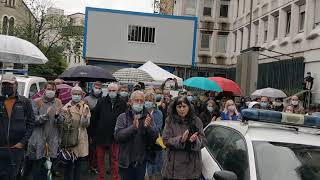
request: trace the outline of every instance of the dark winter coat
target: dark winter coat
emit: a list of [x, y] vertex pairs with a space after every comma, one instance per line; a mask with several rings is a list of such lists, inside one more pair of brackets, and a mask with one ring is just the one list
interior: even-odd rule
[[106, 145], [108, 146], [112, 144], [114, 140], [113, 137], [116, 121], [119, 115], [125, 112], [127, 106], [126, 102], [121, 99], [118, 94], [115, 100], [113, 105], [109, 96], [104, 97], [99, 99], [96, 106], [95, 111], [95, 119], [92, 123], [93, 133], [93, 137], [97, 144], [100, 145]]
[[[8, 114], [4, 104], [4, 98], [0, 98], [0, 147], [7, 146], [13, 146], [19, 142], [25, 145], [30, 137], [32, 133], [35, 123], [35, 117], [33, 111], [32, 105], [30, 100], [22, 96], [19, 95], [14, 98], [16, 98], [16, 102], [14, 103], [13, 108], [11, 115], [10, 121], [9, 120]], [[8, 134], [8, 130], [9, 128], [9, 133]], [[10, 127], [8, 128], [9, 125]]]

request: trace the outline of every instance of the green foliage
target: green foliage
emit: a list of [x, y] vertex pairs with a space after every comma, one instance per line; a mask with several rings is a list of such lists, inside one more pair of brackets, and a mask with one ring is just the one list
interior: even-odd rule
[[[43, 77], [47, 79], [55, 79], [59, 75], [66, 69], [67, 65], [66, 63], [62, 51], [63, 53], [63, 48], [61, 47], [54, 47], [48, 52], [47, 57], [49, 60], [46, 64], [42, 65], [30, 65], [29, 68], [29, 74], [35, 76], [39, 76]], [[47, 47], [42, 47], [41, 49], [42, 51], [46, 51], [47, 49]]]
[[77, 26], [72, 26], [72, 25], [68, 17], [64, 16], [52, 16], [46, 15], [46, 11], [49, 7], [50, 1], [46, 2], [43, 2], [36, 0], [30, 2], [30, 7], [33, 7], [32, 10], [37, 18], [37, 22], [25, 22], [21, 25], [15, 27], [14, 35], [30, 42], [37, 46], [44, 54], [49, 60], [45, 65], [29, 65], [29, 75], [41, 76], [50, 79], [54, 79], [59, 75], [65, 70], [67, 66], [65, 56], [65, 52], [74, 53], [77, 55], [81, 55], [81, 44], [83, 44], [83, 27]]

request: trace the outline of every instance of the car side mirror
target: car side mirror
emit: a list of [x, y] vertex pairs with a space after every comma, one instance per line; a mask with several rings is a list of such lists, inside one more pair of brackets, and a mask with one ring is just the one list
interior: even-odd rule
[[213, 176], [215, 180], [238, 180], [237, 176], [234, 172], [228, 171], [219, 171], [215, 172]]

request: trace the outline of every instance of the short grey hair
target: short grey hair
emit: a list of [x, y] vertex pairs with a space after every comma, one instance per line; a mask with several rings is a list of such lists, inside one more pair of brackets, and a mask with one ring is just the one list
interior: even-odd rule
[[108, 89], [113, 87], [118, 89], [119, 91], [119, 85], [115, 83], [111, 83], [108, 85]]
[[137, 90], [133, 92], [130, 97], [131, 100], [134, 99], [135, 96], [140, 95], [144, 97], [144, 93], [142, 91], [138, 90]]

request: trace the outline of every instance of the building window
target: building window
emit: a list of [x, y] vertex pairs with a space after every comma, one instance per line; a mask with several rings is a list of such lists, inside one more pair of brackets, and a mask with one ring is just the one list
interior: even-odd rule
[[237, 50], [237, 32], [234, 32], [234, 52], [238, 51]]
[[259, 35], [259, 22], [255, 23], [255, 45], [258, 45]]
[[264, 23], [264, 28], [263, 26], [264, 30], [264, 42], [267, 42], [268, 38], [268, 19], [267, 19], [263, 21]]
[[241, 0], [237, 0], [237, 10], [236, 17], [240, 16], [239, 15], [240, 1]]
[[291, 11], [287, 11], [286, 16], [286, 35], [287, 37], [290, 33], [291, 21]]
[[[305, 5], [301, 5], [300, 7], [299, 5], [299, 32], [303, 32], [304, 31], [305, 17]], [[319, 9], [318, 11], [320, 11]]]
[[210, 50], [211, 39], [212, 33], [210, 32], [204, 31], [202, 32], [201, 33], [201, 47], [199, 47], [203, 50]]
[[212, 16], [212, 5], [213, 7], [212, 3], [213, 4], [212, 0], [204, 0], [204, 3], [203, 16]]
[[243, 29], [241, 29], [240, 32], [241, 37], [240, 42], [240, 50], [243, 50], [243, 41], [244, 37], [243, 39], [244, 32], [243, 34]]
[[225, 0], [221, 0], [220, 3], [221, 1], [220, 8], [220, 17], [228, 17], [229, 2], [231, 1]]
[[14, 23], [15, 21], [13, 17], [12, 16], [9, 20], [9, 24], [8, 35], [13, 35], [14, 33]]
[[246, 0], [243, 0], [243, 7], [242, 11], [243, 9], [242, 13], [244, 14], [245, 13], [246, 5]]
[[316, 27], [320, 25], [320, 1], [318, 0], [314, 0], [315, 4], [314, 9], [315, 7], [314, 12], [314, 27]]
[[278, 38], [279, 23], [279, 15], [275, 15], [274, 18], [274, 40]]
[[8, 33], [8, 17], [6, 16], [4, 16], [2, 22], [2, 34], [7, 35]]
[[226, 32], [218, 32], [218, 40], [217, 51], [220, 52], [225, 53], [226, 51], [227, 45], [227, 41], [228, 33]]
[[135, 42], [152, 43], [156, 42], [155, 41], [155, 28], [153, 27], [148, 27], [132, 25], [129, 25], [128, 30], [128, 41]]
[[15, 5], [15, 0], [5, 0], [4, 2], [7, 7], [14, 7]]
[[185, 15], [195, 16], [196, 14], [196, 6], [197, 0], [185, 0]]

